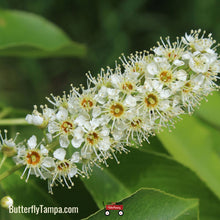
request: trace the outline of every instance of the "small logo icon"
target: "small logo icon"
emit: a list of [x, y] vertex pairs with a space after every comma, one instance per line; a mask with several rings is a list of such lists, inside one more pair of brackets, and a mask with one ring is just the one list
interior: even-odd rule
[[117, 203], [113, 202], [111, 204], [107, 204], [105, 205], [103, 201], [103, 204], [105, 208], [105, 215], [108, 216], [110, 215], [110, 211], [114, 210], [118, 211], [118, 215], [121, 216], [124, 214], [123, 208], [123, 204], [120, 202]]

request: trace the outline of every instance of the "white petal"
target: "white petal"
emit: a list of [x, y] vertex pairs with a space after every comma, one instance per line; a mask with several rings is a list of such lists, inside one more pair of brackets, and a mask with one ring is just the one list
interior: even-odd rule
[[137, 79], [140, 74], [141, 73], [135, 72], [131, 71], [133, 72], [127, 72], [123, 74], [125, 74], [124, 77], [125, 79], [132, 80], [132, 79], [135, 80]]
[[115, 128], [119, 131], [125, 131], [123, 130], [127, 129], [127, 127], [126, 122], [120, 121], [116, 121], [115, 124]]
[[35, 135], [34, 135], [30, 138], [29, 139], [27, 142], [28, 147], [32, 149], [36, 147], [37, 143], [37, 139]]
[[64, 148], [67, 148], [70, 143], [69, 138], [68, 140], [68, 135], [60, 135], [59, 140], [60, 146]]
[[48, 149], [42, 144], [41, 143], [40, 148], [42, 154], [47, 154], [48, 153]]
[[80, 160], [80, 153], [78, 152], [74, 152], [71, 158], [71, 162], [76, 163], [78, 163]]
[[81, 157], [86, 159], [90, 159], [91, 157], [92, 152], [85, 151], [83, 148], [81, 151]]
[[12, 140], [5, 140], [4, 143], [6, 146], [11, 147], [15, 147], [16, 145], [14, 141]]
[[168, 90], [162, 90], [160, 94], [160, 97], [164, 99], [168, 98], [171, 94], [172, 93]]
[[48, 168], [51, 167], [55, 167], [55, 163], [53, 158], [49, 157], [45, 157], [42, 163], [42, 165]]
[[83, 126], [89, 119], [88, 115], [87, 118], [85, 115], [81, 115], [77, 117], [74, 122], [80, 126]]
[[74, 129], [73, 134], [75, 138], [79, 139], [83, 137], [84, 133], [83, 129], [80, 127], [76, 127], [78, 128]]
[[32, 123], [37, 126], [41, 125], [43, 122], [43, 118], [41, 116], [35, 115], [37, 116], [34, 115], [32, 119]]
[[[146, 80], [144, 84], [144, 87], [147, 91], [151, 92], [153, 89], [152, 85], [152, 81], [150, 80]], [[141, 93], [143, 93], [144, 92], [142, 88], [140, 87], [138, 87], [137, 90]]]
[[203, 82], [205, 78], [205, 76], [201, 74], [198, 75], [198, 76], [193, 79], [193, 80], [196, 84], [201, 85]]
[[62, 161], [63, 160], [64, 160], [66, 153], [65, 149], [61, 148], [57, 148], [59, 149], [55, 150], [53, 154], [54, 158], [55, 158]]
[[110, 131], [107, 127], [103, 127], [100, 133], [102, 136], [108, 136], [110, 132]]
[[106, 97], [107, 95], [107, 87], [103, 86], [102, 86], [98, 93], [98, 96], [102, 97]]
[[160, 63], [160, 64], [164, 62], [165, 64], [167, 61], [167, 59], [162, 57], [155, 57], [154, 60], [156, 63]]
[[110, 76], [110, 80], [112, 84], [116, 86], [120, 84], [121, 79], [120, 79], [119, 75], [114, 74]]
[[118, 99], [118, 95], [120, 91], [117, 89], [115, 89], [107, 88], [108, 96], [114, 99], [114, 100]]
[[99, 145], [99, 149], [103, 151], [107, 151], [110, 147], [111, 145], [110, 138], [108, 137], [106, 137], [101, 140], [103, 141], [100, 141]]
[[91, 130], [92, 128], [90, 121], [85, 122], [82, 126], [82, 128], [85, 128], [87, 130]]
[[26, 115], [26, 116], [25, 120], [30, 124], [32, 124], [32, 116], [33, 115], [30, 114]]
[[164, 49], [161, 45], [160, 47], [156, 47], [154, 50], [155, 54], [159, 55], [160, 56], [164, 54]]
[[187, 41], [192, 42], [194, 41], [194, 37], [190, 35], [186, 35], [188, 34], [186, 32], [185, 37], [187, 40]]
[[160, 110], [165, 111], [170, 107], [170, 101], [168, 100], [163, 100], [165, 101], [161, 101], [160, 106]]
[[128, 95], [125, 100], [124, 102], [126, 106], [135, 107], [136, 105], [136, 98], [131, 95]]
[[157, 65], [153, 62], [147, 65], [147, 70], [149, 74], [154, 75], [158, 74], [158, 70]]
[[77, 167], [72, 167], [70, 170], [69, 174], [71, 178], [72, 177], [75, 176], [77, 173]]
[[101, 113], [101, 108], [99, 107], [94, 107], [92, 113], [93, 118], [94, 118], [98, 117]]
[[49, 123], [48, 126], [48, 132], [52, 134], [58, 131], [59, 131], [59, 130], [58, 126], [56, 122], [53, 121]]
[[160, 92], [162, 90], [163, 84], [161, 83], [157, 80], [153, 80], [152, 83], [153, 88], [157, 91]]
[[187, 77], [187, 72], [184, 70], [179, 70], [175, 72], [175, 74], [178, 80], [185, 81], [186, 81]]
[[43, 114], [45, 118], [50, 118], [54, 117], [55, 114], [53, 109], [49, 108], [45, 108], [43, 111]]
[[181, 39], [184, 44], [188, 44], [187, 40], [183, 37]]
[[174, 65], [179, 66], [183, 66], [184, 65], [184, 61], [179, 60], [175, 60], [173, 63]]
[[56, 115], [56, 118], [60, 121], [66, 120], [66, 119], [68, 116], [68, 112], [65, 108], [61, 107], [60, 108], [60, 109]]
[[191, 57], [191, 53], [186, 53], [188, 52], [184, 53], [182, 56], [182, 59], [187, 60], [189, 60]]
[[122, 140], [124, 133], [124, 131], [121, 131], [117, 129], [116, 129], [114, 130], [113, 130], [112, 134], [114, 138], [114, 140], [119, 141], [120, 141], [121, 138]]
[[73, 138], [71, 141], [72, 146], [75, 148], [79, 148], [83, 142], [85, 140], [83, 139], [79, 139]]

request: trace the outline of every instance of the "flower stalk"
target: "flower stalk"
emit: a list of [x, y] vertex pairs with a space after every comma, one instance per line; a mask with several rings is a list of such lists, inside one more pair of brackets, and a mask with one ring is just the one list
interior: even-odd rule
[[4, 179], [12, 174], [16, 171], [23, 167], [25, 165], [21, 164], [19, 164], [12, 167], [12, 168], [8, 170], [1, 174], [0, 175], [0, 182]]
[[23, 118], [9, 118], [5, 119], [0, 119], [0, 126], [4, 126], [19, 125], [28, 125], [27, 121]]

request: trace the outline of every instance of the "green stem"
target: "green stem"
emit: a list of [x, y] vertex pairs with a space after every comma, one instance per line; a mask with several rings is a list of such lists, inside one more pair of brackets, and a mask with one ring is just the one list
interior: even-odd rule
[[11, 108], [7, 107], [3, 109], [1, 113], [0, 111], [0, 118], [2, 118], [6, 116], [11, 112]]
[[23, 118], [9, 118], [7, 119], [0, 119], [0, 126], [17, 125], [28, 125], [27, 121]]
[[19, 169], [24, 166], [23, 164], [19, 164], [13, 167], [9, 170], [6, 171], [0, 175], [0, 182], [5, 178], [7, 177]]
[[0, 164], [0, 170], [3, 164], [7, 158], [8, 157], [4, 154]]
[[47, 149], [49, 150], [53, 150], [53, 148], [59, 145], [59, 140], [57, 139], [55, 140], [51, 143], [47, 145]]

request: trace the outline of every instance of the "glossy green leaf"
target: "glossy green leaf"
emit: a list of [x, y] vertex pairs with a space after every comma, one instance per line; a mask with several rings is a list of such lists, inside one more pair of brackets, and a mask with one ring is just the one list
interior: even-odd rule
[[[94, 168], [94, 172], [90, 179], [84, 181], [87, 188], [91, 193], [94, 199], [99, 206], [99, 208], [103, 208], [103, 201], [106, 203], [119, 201], [125, 198], [126, 194], [131, 194], [143, 187], [160, 189], [161, 190], [171, 194], [186, 198], [198, 198], [200, 202], [199, 207], [201, 219], [206, 220], [218, 220], [220, 215], [220, 209], [219, 211], [220, 202], [210, 190], [206, 186], [192, 171], [178, 163], [169, 157], [160, 155], [152, 152], [149, 153], [141, 151], [137, 149], [131, 149], [131, 152], [127, 155], [118, 155], [119, 159], [121, 163], [118, 165], [113, 161], [108, 162], [110, 166], [101, 172], [98, 168]], [[110, 191], [108, 185], [114, 182], [114, 187]], [[105, 179], [105, 176], [112, 177], [112, 179]], [[121, 191], [117, 190], [120, 186]], [[119, 186], [115, 186], [117, 182]]]
[[4, 10], [0, 9], [0, 56], [16, 56], [39, 57], [62, 56], [83, 56], [85, 53], [85, 47], [81, 44], [75, 42], [70, 39], [63, 31], [53, 24], [45, 19], [37, 15], [31, 13], [19, 11], [11, 10]]
[[93, 175], [88, 179], [83, 180], [86, 185], [88, 190], [91, 194], [99, 207], [99, 208], [103, 207], [103, 202], [108, 201], [120, 200], [120, 199], [130, 195], [131, 191], [124, 186], [122, 182], [121, 182], [117, 179], [110, 173], [106, 170], [104, 170], [104, 171], [100, 169], [95, 167]]
[[[198, 208], [199, 203], [197, 199], [186, 199], [179, 197], [154, 189], [142, 189], [122, 201], [123, 207], [123, 212], [124, 212], [123, 216], [119, 216], [118, 211], [114, 210], [110, 211], [109, 219], [115, 219], [113, 220], [122, 219], [130, 219], [141, 220], [145, 219], [150, 220], [168, 220], [181, 219], [194, 220], [199, 219]], [[93, 220], [102, 219], [105, 212], [104, 208], [98, 212], [87, 219]]]
[[220, 198], [220, 155], [216, 151], [214, 146], [216, 145], [219, 146], [219, 131], [207, 126], [195, 118], [189, 116], [184, 117], [182, 122], [177, 123], [176, 128], [171, 133], [167, 131], [161, 132], [158, 136], [166, 148], [174, 157], [178, 161], [191, 169], [205, 182], [216, 195]]
[[220, 130], [220, 119], [219, 115], [220, 109], [220, 97], [219, 92], [214, 92], [213, 95], [208, 96], [207, 98], [208, 102], [207, 103], [204, 99], [202, 102], [198, 110], [196, 110], [195, 115], [204, 122], [208, 124], [214, 128]]

